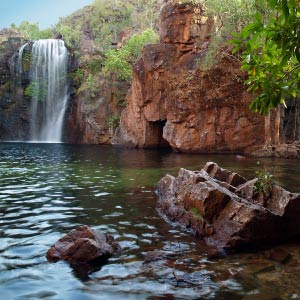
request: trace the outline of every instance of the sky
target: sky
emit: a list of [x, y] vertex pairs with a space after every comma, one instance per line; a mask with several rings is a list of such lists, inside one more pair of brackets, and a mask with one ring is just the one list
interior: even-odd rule
[[14, 22], [18, 27], [21, 22], [25, 20], [31, 23], [38, 23], [41, 30], [56, 24], [60, 17], [64, 17], [85, 6], [90, 4], [94, 2], [94, 0], [0, 0], [0, 29], [8, 27]]

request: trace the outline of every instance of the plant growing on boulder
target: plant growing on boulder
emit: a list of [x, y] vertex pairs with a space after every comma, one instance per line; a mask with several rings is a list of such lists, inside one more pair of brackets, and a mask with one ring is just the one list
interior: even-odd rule
[[[257, 179], [258, 179], [254, 185], [254, 191], [258, 193], [261, 193], [265, 196], [263, 197], [268, 197], [270, 196], [273, 185], [274, 185], [273, 176], [270, 172], [263, 167], [256, 171], [256, 175]], [[262, 164], [258, 161], [257, 164], [259, 166]]]

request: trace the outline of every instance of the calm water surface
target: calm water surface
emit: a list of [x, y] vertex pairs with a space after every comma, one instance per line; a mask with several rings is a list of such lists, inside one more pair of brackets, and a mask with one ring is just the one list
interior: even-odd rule
[[[234, 255], [220, 260], [209, 260], [205, 246], [190, 235], [181, 231], [162, 220], [155, 210], [157, 199], [155, 195], [155, 184], [166, 173], [177, 174], [180, 167], [199, 169], [208, 161], [215, 161], [222, 166], [241, 173], [251, 179], [257, 167], [255, 159], [239, 161], [233, 156], [184, 155], [166, 152], [116, 149], [111, 147], [5, 143], [0, 145], [0, 285], [1, 299], [56, 299], [84, 300], [135, 299], [241, 299], [245, 300], [258, 299], [300, 299], [300, 254], [299, 245], [280, 246], [292, 253], [291, 262], [283, 265], [269, 261], [262, 253]], [[113, 234], [122, 247], [122, 251], [109, 260], [108, 264], [84, 279], [64, 262], [53, 264], [47, 262], [45, 255], [49, 247], [64, 234], [82, 224], [86, 224], [96, 229]], [[270, 160], [261, 160], [275, 176], [276, 181], [294, 192], [300, 192], [300, 162], [293, 160]], [[172, 258], [144, 264], [145, 255], [156, 249], [173, 252]], [[187, 282], [178, 283], [173, 274], [187, 278]]]

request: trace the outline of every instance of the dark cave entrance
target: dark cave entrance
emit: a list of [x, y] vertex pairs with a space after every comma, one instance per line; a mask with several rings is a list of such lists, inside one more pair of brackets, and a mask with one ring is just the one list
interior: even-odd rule
[[166, 124], [167, 120], [160, 120], [158, 121], [150, 122], [149, 125], [150, 125], [150, 129], [151, 135], [150, 140], [146, 141], [149, 143], [150, 147], [157, 148], [171, 149], [171, 147], [167, 140], [166, 141], [163, 137], [163, 130]]

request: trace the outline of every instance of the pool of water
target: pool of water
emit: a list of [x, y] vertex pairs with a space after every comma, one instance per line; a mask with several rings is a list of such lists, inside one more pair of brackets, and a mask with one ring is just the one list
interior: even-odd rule
[[[215, 161], [223, 167], [239, 172], [252, 179], [257, 168], [256, 159], [238, 160], [234, 156], [210, 155], [189, 155], [158, 151], [129, 150], [97, 146], [75, 146], [59, 144], [40, 144], [2, 143], [0, 147], [0, 285], [1, 299], [52, 299], [92, 300], [127, 299], [240, 299], [244, 300], [259, 299], [300, 299], [300, 248], [297, 244], [281, 246], [292, 254], [290, 261], [284, 265], [270, 260], [262, 253], [239, 254], [217, 260], [210, 260], [205, 245], [188, 234], [164, 221], [156, 211], [155, 183], [168, 172], [176, 176], [180, 167], [199, 169], [208, 161]], [[47, 261], [45, 255], [50, 246], [66, 233], [82, 224], [110, 233], [116, 238], [121, 247], [121, 251], [99, 270], [84, 278], [63, 261], [53, 264]], [[300, 161], [264, 159], [260, 161], [274, 174], [276, 181], [294, 192], [300, 192]], [[171, 251], [174, 255], [154, 262], [145, 263], [145, 257], [153, 250]], [[175, 277], [189, 278], [180, 283]]]

